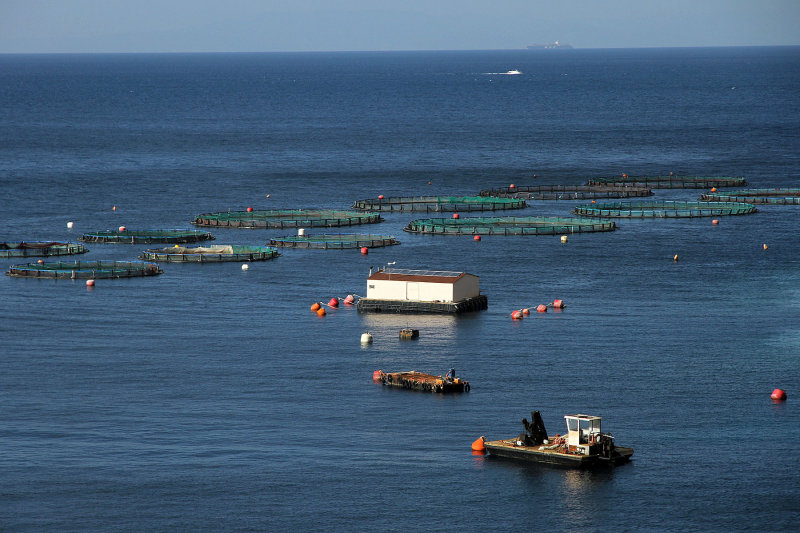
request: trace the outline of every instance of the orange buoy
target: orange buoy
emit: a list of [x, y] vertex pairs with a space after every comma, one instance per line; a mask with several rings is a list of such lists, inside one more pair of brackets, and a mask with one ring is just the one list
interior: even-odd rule
[[595, 200], [591, 200], [592, 205], [593, 204], [597, 202]]
[[379, 382], [377, 381], [382, 381], [382, 377], [383, 371], [379, 369], [373, 372], [373, 381]]
[[717, 191], [716, 187], [712, 187], [710, 190], [710, 192], [717, 192]]
[[515, 183], [514, 185], [513, 183], [509, 185], [509, 189], [514, 189], [515, 187]]
[[428, 185], [432, 185], [432, 181], [430, 181], [429, 180]]
[[112, 208], [112, 211], [116, 211], [117, 209], [116, 205], [115, 207], [114, 205]]
[[266, 198], [270, 198], [271, 196], [272, 195], [268, 194], [267, 193]]
[[522, 310], [522, 314], [525, 316], [530, 315], [530, 310], [529, 308], [525, 308], [523, 309]]
[[361, 250], [361, 254], [366, 255], [368, 254], [368, 247], [362, 247]]
[[541, 304], [537, 306], [536, 311], [540, 313], [546, 313], [547, 311], [547, 306], [543, 304]]
[[472, 451], [485, 452], [484, 439], [486, 438], [483, 436], [481, 436], [472, 443], [471, 447]]
[[354, 301], [354, 296], [351, 294], [349, 294], [344, 298], [343, 303], [347, 305], [353, 305]]
[[785, 390], [777, 388], [776, 387], [771, 394], [771, 399], [775, 401], [785, 401], [787, 397]]
[[518, 310], [516, 310], [512, 312], [510, 316], [511, 316], [512, 320], [519, 320], [523, 318], [523, 314], [522, 311]]
[[719, 224], [719, 220], [717, 219], [713, 219], [712, 221], [712, 225], [717, 225]]
[[310, 311], [315, 312], [320, 309], [321, 305], [317, 302], [316, 302], [310, 307]]
[[761, 246], [763, 246], [763, 250], [767, 250], [768, 248], [767, 244], [765, 243]]
[[334, 297], [329, 300], [328, 305], [329, 307], [336, 308], [339, 306], [339, 300], [335, 297]]
[[379, 195], [378, 198], [380, 200], [384, 199], [384, 195]]
[[326, 312], [324, 308], [320, 307], [316, 312], [316, 314], [320, 317], [322, 317], [326, 315]]
[[87, 288], [88, 287], [94, 287], [95, 283], [95, 281], [94, 279], [90, 279], [86, 281]]
[[557, 299], [553, 301], [553, 307], [557, 309], [561, 309], [565, 308], [565, 305], [562, 299]]
[[127, 228], [125, 227], [127, 226], [120, 226], [118, 229], [119, 232], [125, 232]]
[[45, 262], [41, 259], [40, 259], [37, 261], [39, 264], [43, 264]]
[[623, 178], [627, 178], [627, 174], [623, 173], [622, 176]]
[[473, 239], [475, 241], [479, 241], [481, 240], [481, 236], [479, 235], [475, 235]]
[[452, 216], [453, 219], [459, 219], [459, 215], [458, 213], [454, 213]]

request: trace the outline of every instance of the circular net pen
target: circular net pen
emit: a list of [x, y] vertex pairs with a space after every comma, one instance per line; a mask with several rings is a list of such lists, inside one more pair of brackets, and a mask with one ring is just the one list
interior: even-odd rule
[[351, 211], [323, 210], [264, 210], [251, 212], [243, 211], [237, 211], [201, 214], [196, 216], [192, 224], [203, 227], [260, 228], [334, 227], [348, 226], [381, 222], [383, 220], [377, 212], [363, 213]]
[[647, 187], [657, 189], [699, 189], [715, 187], [739, 187], [748, 185], [743, 177], [710, 177], [676, 176], [672, 175], [664, 176], [630, 176], [624, 175], [620, 177], [595, 178], [588, 181], [585, 185], [603, 185]]
[[84, 245], [79, 243], [45, 241], [36, 241], [32, 242], [4, 242], [0, 243], [0, 258], [23, 257], [39, 257], [69, 255], [81, 254], [89, 251]]
[[753, 205], [741, 203], [706, 202], [664, 201], [633, 201], [629, 202], [614, 202], [598, 204], [592, 204], [576, 206], [573, 212], [578, 216], [617, 218], [686, 218], [733, 215], [743, 215], [758, 212]]
[[411, 222], [404, 228], [406, 232], [448, 235], [552, 235], [591, 232], [613, 231], [616, 227], [616, 222], [566, 217], [471, 217], [462, 219], [452, 219], [440, 218], [415, 220]]
[[63, 262], [33, 263], [25, 265], [12, 265], [6, 275], [16, 277], [44, 278], [57, 279], [100, 279], [141, 277], [157, 275], [163, 273], [157, 264], [139, 261], [77, 261], [75, 262]]
[[220, 245], [207, 247], [178, 247], [146, 250], [140, 254], [139, 258], [144, 260], [151, 261], [179, 263], [239, 262], [246, 261], [262, 261], [272, 259], [280, 255], [275, 248], [264, 246]]
[[362, 210], [387, 211], [444, 212], [462, 212], [519, 209], [527, 207], [527, 203], [523, 199], [492, 197], [482, 196], [428, 196], [406, 197], [394, 197], [359, 200], [354, 203], [352, 208]]
[[725, 193], [705, 193], [700, 198], [701, 201], [727, 202], [733, 202], [753, 204], [782, 205], [800, 205], [800, 189], [794, 188], [787, 189], [756, 189], [733, 191]]
[[309, 235], [308, 234], [275, 238], [270, 240], [269, 244], [273, 246], [297, 248], [324, 249], [347, 249], [367, 247], [368, 248], [374, 248], [400, 244], [394, 237], [385, 235], [355, 234], [331, 234]]
[[645, 187], [606, 185], [560, 186], [516, 186], [484, 190], [478, 193], [482, 196], [491, 196], [543, 200], [573, 200], [607, 198], [618, 198], [645, 197], [653, 195], [652, 189]]
[[124, 230], [120, 231], [116, 230], [107, 230], [85, 234], [78, 239], [85, 242], [110, 243], [137, 244], [166, 243], [189, 243], [216, 239], [213, 235], [207, 232], [196, 230], [175, 229], [169, 230]]

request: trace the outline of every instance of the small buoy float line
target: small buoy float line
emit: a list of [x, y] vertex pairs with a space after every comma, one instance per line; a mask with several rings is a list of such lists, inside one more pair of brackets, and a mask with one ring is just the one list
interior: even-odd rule
[[531, 306], [515, 310], [509, 316], [514, 320], [520, 320], [525, 316], [529, 316], [531, 312], [531, 308], [533, 308], [540, 313], [546, 313], [549, 307], [559, 311], [567, 308], [562, 299], [555, 299], [554, 301], [547, 304], [540, 304], [536, 306]]
[[774, 401], [784, 401], [788, 398], [787, 397], [785, 390], [779, 388], [775, 388], [771, 394], [771, 399]]

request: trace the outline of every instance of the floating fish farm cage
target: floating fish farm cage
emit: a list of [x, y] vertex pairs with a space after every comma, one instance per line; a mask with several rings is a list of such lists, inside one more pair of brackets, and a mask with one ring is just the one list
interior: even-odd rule
[[221, 245], [206, 247], [179, 247], [145, 250], [138, 258], [149, 261], [180, 263], [236, 262], [247, 261], [262, 261], [272, 259], [280, 255], [275, 248], [264, 246]]
[[397, 197], [382, 198], [359, 200], [354, 203], [352, 208], [362, 210], [385, 211], [447, 212], [459, 212], [519, 209], [527, 207], [527, 203], [521, 199], [491, 197], [483, 196], [431, 196]]
[[309, 234], [299, 235], [274, 238], [269, 241], [270, 246], [298, 248], [329, 249], [348, 249], [365, 247], [370, 248], [382, 247], [400, 244], [394, 237], [385, 235], [355, 234], [321, 234], [317, 235]]
[[84, 234], [78, 239], [85, 242], [110, 243], [137, 244], [164, 243], [185, 243], [196, 242], [216, 239], [212, 234], [198, 230], [175, 229], [167, 230], [129, 230], [125, 229], [120, 231], [116, 230], [107, 230]]
[[787, 189], [756, 189], [732, 191], [723, 193], [705, 193], [700, 198], [701, 201], [727, 202], [733, 202], [755, 204], [787, 205], [800, 205], [800, 189], [794, 188]]
[[38, 241], [32, 242], [4, 242], [0, 243], [0, 258], [23, 257], [40, 257], [81, 254], [89, 251], [83, 244], [67, 242]]
[[565, 217], [471, 217], [460, 219], [450, 219], [440, 218], [413, 220], [404, 228], [406, 232], [451, 235], [548, 235], [590, 232], [613, 231], [616, 227], [615, 222]]
[[203, 227], [260, 228], [332, 227], [348, 226], [381, 222], [382, 219], [379, 214], [374, 212], [362, 213], [351, 211], [325, 210], [263, 210], [259, 211], [235, 211], [201, 214], [196, 216], [192, 224]]
[[644, 197], [653, 195], [652, 189], [645, 187], [606, 185], [559, 186], [512, 186], [479, 191], [480, 196], [488, 196], [543, 200], [573, 200], [605, 198], [617, 198]]
[[616, 218], [685, 218], [750, 214], [758, 211], [752, 204], [738, 203], [711, 202], [661, 201], [631, 201], [629, 202], [614, 202], [598, 204], [591, 204], [576, 206], [573, 212], [580, 216]]
[[715, 187], [739, 187], [748, 185], [743, 177], [710, 177], [676, 176], [672, 175], [664, 176], [630, 176], [624, 175], [619, 177], [595, 178], [590, 180], [585, 184], [590, 186], [605, 185], [646, 187], [658, 189], [699, 189]]
[[125, 278], [151, 276], [163, 273], [157, 264], [139, 261], [77, 261], [75, 262], [64, 262], [32, 263], [24, 265], [12, 265], [6, 275], [16, 277], [48, 278], [55, 279], [96, 279]]

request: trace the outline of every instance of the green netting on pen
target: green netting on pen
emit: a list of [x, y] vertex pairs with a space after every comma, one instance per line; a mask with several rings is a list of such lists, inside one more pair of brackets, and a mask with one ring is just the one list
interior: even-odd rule
[[738, 203], [709, 202], [664, 201], [632, 201], [628, 202], [613, 202], [597, 204], [589, 204], [576, 206], [573, 212], [580, 216], [618, 218], [685, 218], [750, 214], [758, 211], [752, 204]]
[[196, 216], [192, 224], [203, 227], [260, 228], [332, 227], [347, 226], [381, 222], [382, 219], [378, 213], [371, 212], [363, 213], [352, 211], [328, 210], [257, 210], [252, 211], [235, 211], [201, 214]]
[[716, 187], [739, 187], [748, 185], [743, 177], [712, 177], [678, 176], [671, 175], [665, 176], [630, 176], [625, 175], [617, 177], [599, 178], [590, 179], [585, 185], [607, 185], [647, 187], [657, 189], [698, 189]]
[[157, 264], [139, 261], [77, 261], [75, 262], [58, 262], [32, 263], [25, 265], [12, 265], [6, 275], [20, 277], [63, 279], [99, 279], [140, 277], [157, 275], [162, 273]]
[[352, 205], [353, 209], [381, 211], [447, 212], [461, 212], [518, 209], [527, 207], [525, 200], [520, 199], [480, 196], [412, 196], [410, 197], [393, 197], [358, 200]]
[[107, 230], [83, 234], [78, 240], [86, 242], [111, 243], [134, 244], [167, 243], [185, 243], [196, 242], [216, 239], [211, 233], [198, 230], [176, 229], [158, 230], [160, 229], [138, 230], [130, 230], [126, 229], [121, 231], [117, 230]]
[[515, 185], [513, 186], [483, 190], [478, 193], [482, 196], [491, 196], [543, 200], [575, 200], [605, 198], [619, 198], [644, 197], [654, 195], [649, 187], [641, 187], [613, 185], [555, 186], [533, 186]]
[[354, 234], [327, 234], [311, 235], [308, 234], [304, 235], [300, 235], [274, 238], [268, 243], [272, 246], [299, 248], [326, 249], [346, 249], [366, 247], [370, 248], [381, 247], [400, 244], [394, 237], [386, 235]]
[[755, 189], [731, 191], [723, 193], [716, 192], [703, 194], [700, 198], [701, 201], [730, 202], [734, 202], [754, 204], [789, 205], [800, 205], [800, 189], [794, 188], [789, 188], [779, 189]]
[[149, 261], [180, 263], [238, 262], [247, 261], [262, 261], [272, 259], [280, 255], [275, 248], [266, 246], [220, 245], [205, 247], [182, 247], [178, 246], [160, 249], [150, 249], [141, 253], [138, 258]]
[[414, 220], [404, 228], [406, 232], [451, 235], [543, 235], [566, 234], [589, 232], [612, 231], [616, 228], [616, 222], [566, 217], [470, 217], [461, 219], [453, 219], [439, 218]]
[[67, 242], [41, 241], [35, 241], [31, 242], [4, 242], [0, 243], [0, 258], [23, 257], [41, 257], [79, 254], [88, 252], [88, 250], [83, 244]]

